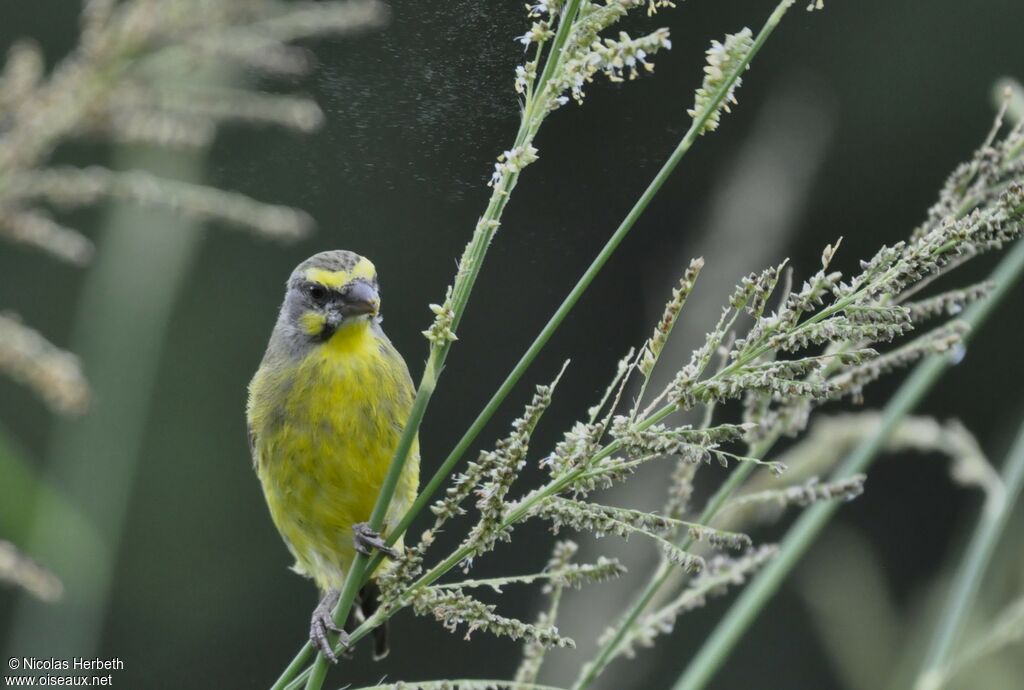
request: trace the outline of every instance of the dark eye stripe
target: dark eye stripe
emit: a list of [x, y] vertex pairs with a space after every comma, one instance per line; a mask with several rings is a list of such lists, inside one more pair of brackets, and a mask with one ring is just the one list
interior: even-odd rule
[[[323, 302], [332, 299], [343, 299], [348, 292], [348, 288], [351, 283], [342, 288], [331, 288], [317, 282], [305, 281], [299, 285], [299, 289], [305, 294], [309, 296], [317, 302]], [[374, 288], [379, 295], [380, 291], [376, 281], [361, 281], [366, 282]]]

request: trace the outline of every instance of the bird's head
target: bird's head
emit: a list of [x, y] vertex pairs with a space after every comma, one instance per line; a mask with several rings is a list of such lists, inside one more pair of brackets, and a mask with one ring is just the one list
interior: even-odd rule
[[281, 316], [291, 331], [315, 341], [326, 341], [338, 331], [358, 325], [366, 326], [379, 320], [380, 296], [375, 267], [369, 260], [349, 251], [335, 250], [318, 253], [298, 265], [290, 276]]

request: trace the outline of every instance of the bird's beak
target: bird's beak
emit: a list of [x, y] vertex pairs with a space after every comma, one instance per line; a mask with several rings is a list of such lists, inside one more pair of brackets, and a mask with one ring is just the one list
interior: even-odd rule
[[352, 283], [347, 287], [343, 295], [340, 306], [340, 311], [343, 316], [347, 317], [363, 315], [376, 315], [379, 309], [380, 301], [378, 291], [369, 283], [360, 280]]

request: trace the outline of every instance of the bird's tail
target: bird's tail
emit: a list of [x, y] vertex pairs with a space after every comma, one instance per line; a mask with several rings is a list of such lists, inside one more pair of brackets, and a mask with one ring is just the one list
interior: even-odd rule
[[[361, 589], [359, 595], [360, 609], [365, 619], [374, 614], [378, 608], [379, 604], [380, 591], [375, 583], [370, 582]], [[373, 657], [376, 662], [387, 656], [389, 652], [388, 639], [388, 623], [386, 620], [372, 631], [374, 642], [374, 650]]]

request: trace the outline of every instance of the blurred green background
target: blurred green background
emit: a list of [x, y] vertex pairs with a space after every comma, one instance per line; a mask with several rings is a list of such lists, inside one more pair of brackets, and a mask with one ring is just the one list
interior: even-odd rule
[[[483, 205], [493, 157], [511, 143], [518, 117], [511, 72], [523, 55], [514, 38], [527, 27], [521, 2], [391, 2], [392, 20], [383, 31], [310, 45], [319, 66], [307, 79], [267, 82], [264, 88], [309, 93], [326, 112], [326, 126], [311, 137], [237, 127], [224, 132], [205, 161], [87, 144], [59, 150], [57, 160], [143, 165], [307, 210], [319, 224], [312, 238], [286, 247], [232, 230], [189, 226], [157, 212], [97, 209], [75, 218], [100, 247], [98, 263], [82, 272], [11, 244], [0, 249], [0, 308], [14, 310], [57, 343], [79, 351], [88, 376], [101, 375], [92, 417], [57, 422], [31, 393], [0, 378], [0, 422], [12, 444], [1, 454], [22, 457], [41, 477], [54, 457], [70, 464], [59, 487], [97, 533], [68, 534], [64, 563], [50, 563], [63, 579], [82, 577], [81, 551], [112, 553], [111, 595], [95, 620], [95, 653], [126, 661], [115, 683], [132, 688], [245, 688], [268, 686], [302, 643], [316, 596], [312, 585], [288, 571], [288, 554], [269, 520], [246, 448], [243, 413], [246, 383], [259, 362], [291, 267], [316, 250], [347, 247], [372, 258], [381, 276], [386, 330], [418, 378], [426, 355], [427, 302], [439, 301]], [[566, 356], [574, 361], [534, 443], [538, 453], [593, 402], [625, 349], [642, 341], [687, 257], [703, 252], [716, 281], [698, 297], [710, 306], [722, 300], [739, 274], [790, 256], [800, 279], [816, 269], [823, 244], [845, 237], [837, 265], [850, 271], [881, 244], [901, 240], [925, 215], [946, 175], [980, 143], [992, 122], [991, 84], [1004, 74], [1024, 78], [1024, 6], [1019, 0], [858, 3], [830, 0], [821, 14], [794, 9], [744, 78], [736, 112], [697, 145], [531, 372], [534, 383], [548, 380]], [[682, 135], [709, 39], [761, 22], [773, 3], [747, 1], [726, 3], [688, 2], [635, 26], [670, 26], [674, 49], [657, 57], [656, 75], [623, 85], [593, 84], [583, 108], [567, 107], [549, 119], [538, 140], [541, 159], [525, 173], [504, 218], [421, 435], [424, 475], [433, 471], [592, 258]], [[712, 688], [849, 688], [848, 666], [871, 661], [877, 639], [908, 640], [899, 618], [915, 621], [981, 504], [977, 493], [953, 485], [941, 458], [907, 456], [878, 463], [863, 497], [849, 506], [750, 632]], [[994, 459], [1000, 458], [1024, 410], [1023, 290], [1017, 289], [921, 411], [964, 420]], [[519, 646], [478, 633], [470, 644], [404, 612], [394, 622], [389, 679], [510, 675], [518, 662]], [[716, 599], [627, 667], [618, 662], [599, 687], [662, 688], [673, 679], [728, 602]], [[39, 40], [52, 64], [75, 43], [78, 5], [39, 0], [0, 5], [0, 49], [25, 34]], [[14, 621], [43, 616], [49, 626], [83, 613], [73, 602], [27, 605], [5, 589], [0, 592], [0, 650], [43, 657], [73, 652], [13, 634]], [[875, 601], [881, 611], [838, 658], [814, 603]], [[546, 561], [548, 538], [535, 525], [473, 569], [476, 575], [534, 569]], [[1024, 539], [1012, 527], [985, 596], [993, 607], [1024, 591]], [[30, 533], [17, 483], [0, 474], [0, 534], [21, 545]], [[363, 650], [334, 673], [332, 686], [377, 681], [384, 672]], [[819, 564], [840, 554], [861, 565], [820, 595]], [[531, 591], [508, 590], [501, 607], [531, 620], [540, 604]], [[111, 485], [124, 495], [124, 536], [105, 535]], [[493, 441], [530, 393], [523, 384], [481, 439]], [[587, 649], [607, 621], [583, 619], [563, 630]], [[711, 324], [688, 312], [680, 341], [698, 341]], [[556, 683], [583, 657], [562, 651], [550, 670]], [[133, 474], [109, 476], [120, 452], [138, 460]], [[164, 284], [170, 299], [153, 305], [137, 287]], [[867, 390], [867, 406], [882, 406], [893, 382]], [[618, 602], [642, 577], [636, 573], [608, 590]], [[957, 281], [983, 276], [991, 262], [981, 261]], [[81, 335], [96, 320], [105, 325], [99, 341]], [[638, 571], [651, 556], [637, 551]]]

